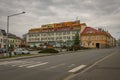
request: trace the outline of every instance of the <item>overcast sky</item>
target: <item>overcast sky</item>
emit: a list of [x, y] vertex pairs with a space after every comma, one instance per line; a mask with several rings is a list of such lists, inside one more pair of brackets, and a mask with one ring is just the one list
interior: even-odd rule
[[118, 38], [118, 37], [120, 34], [120, 0], [0, 0], [0, 29], [5, 29], [6, 31], [7, 23], [7, 16], [13, 14], [18, 13], [22, 13], [20, 12], [24, 11], [27, 13], [16, 16], [10, 17], [10, 32], [17, 35], [21, 37], [23, 34], [27, 33], [29, 29], [39, 27], [44, 24], [48, 24], [52, 23], [68, 21], [75, 21], [77, 16], [81, 23], [85, 23], [89, 26], [94, 27], [96, 28], [101, 27], [109, 31], [114, 37]]

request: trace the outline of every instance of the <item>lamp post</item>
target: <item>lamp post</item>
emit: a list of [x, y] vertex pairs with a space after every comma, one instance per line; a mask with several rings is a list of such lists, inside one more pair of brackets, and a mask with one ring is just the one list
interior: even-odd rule
[[22, 12], [20, 13], [14, 14], [7, 16], [7, 36], [9, 32], [9, 18], [13, 16], [18, 16], [16, 15], [24, 14], [26, 12]]
[[8, 39], [9, 27], [9, 18], [15, 16], [22, 14], [25, 14], [25, 12], [20, 12], [22, 13], [18, 13], [7, 16], [7, 38], [6, 42], [7, 40], [6, 45], [7, 47], [6, 48], [8, 53]]

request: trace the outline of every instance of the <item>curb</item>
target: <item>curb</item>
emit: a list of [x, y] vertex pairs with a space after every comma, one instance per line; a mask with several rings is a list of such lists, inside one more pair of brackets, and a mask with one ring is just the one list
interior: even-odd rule
[[[0, 62], [5, 61], [16, 60], [25, 59], [37, 57], [42, 57], [46, 56], [59, 55], [64, 54], [73, 53], [75, 51], [66, 51], [69, 53], [63, 52], [61, 52], [57, 54], [49, 54], [51, 53], [43, 54], [38, 54], [30, 56], [17, 57], [13, 58], [6, 58], [0, 59]], [[79, 52], [78, 50], [77, 52]]]
[[11, 58], [6, 58], [0, 59], [0, 62], [5, 61], [16, 60], [25, 59], [37, 57], [42, 57], [47, 56], [58, 55], [65, 54], [65, 51], [64, 53], [52, 54], [49, 53], [45, 54], [38, 54], [30, 56], [17, 57]]
[[25, 59], [37, 57], [50, 56], [54, 54], [47, 54], [43, 55], [39, 54], [37, 55], [28, 56], [18, 57], [12, 58], [8, 58], [4, 59], [6, 58], [0, 59], [0, 62], [5, 61], [16, 60]]

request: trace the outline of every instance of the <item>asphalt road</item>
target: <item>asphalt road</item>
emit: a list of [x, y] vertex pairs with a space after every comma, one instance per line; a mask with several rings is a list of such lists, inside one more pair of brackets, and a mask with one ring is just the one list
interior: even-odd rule
[[[88, 79], [81, 79], [77, 78], [82, 74], [78, 74], [83, 71], [89, 67], [94, 64], [98, 61], [104, 59], [104, 58], [113, 54], [117, 51], [119, 51], [119, 49], [117, 48], [111, 48], [107, 49], [101, 49], [83, 50], [71, 53], [66, 54], [56, 55], [50, 56], [40, 57], [25, 59], [18, 60], [6, 61], [0, 62], [0, 79], [3, 80], [70, 80], [68, 79], [77, 80], [90, 80]], [[90, 79], [93, 80], [95, 79]], [[93, 65], [92, 67], [94, 67]]]
[[118, 48], [116, 48], [118, 49], [114, 51], [114, 53], [108, 56], [107, 56], [104, 58], [98, 61], [86, 69], [77, 74], [74, 74], [74, 76], [72, 76], [72, 78], [68, 80], [120, 80], [120, 47]]

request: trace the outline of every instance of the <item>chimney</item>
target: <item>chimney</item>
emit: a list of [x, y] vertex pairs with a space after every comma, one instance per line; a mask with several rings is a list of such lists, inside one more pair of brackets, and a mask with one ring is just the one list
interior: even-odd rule
[[102, 29], [100, 28], [98, 28], [98, 31], [102, 31]]

